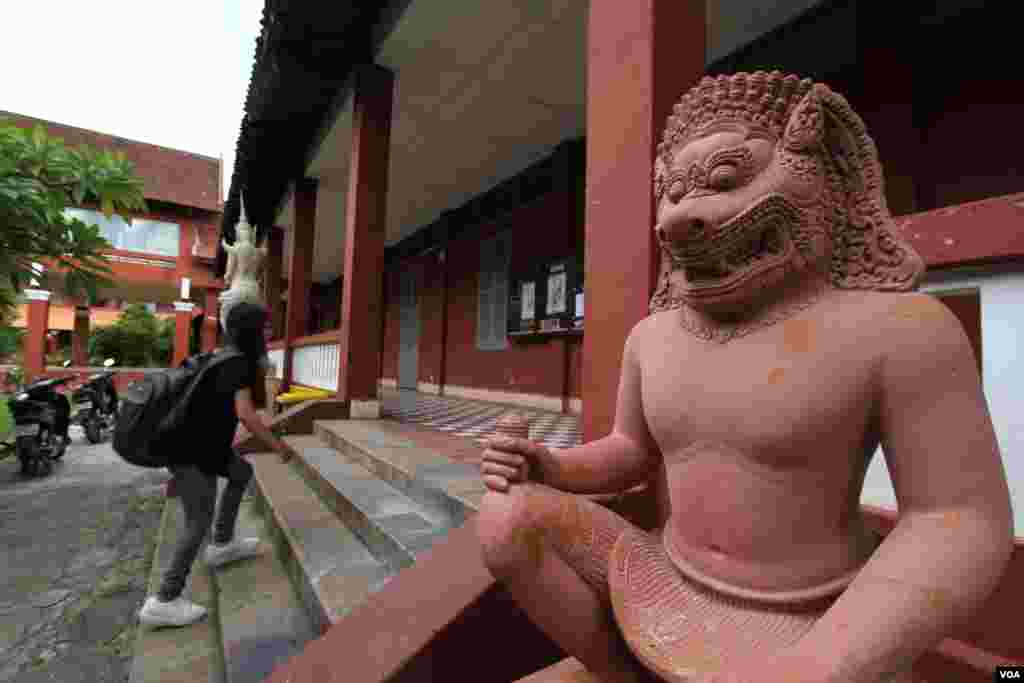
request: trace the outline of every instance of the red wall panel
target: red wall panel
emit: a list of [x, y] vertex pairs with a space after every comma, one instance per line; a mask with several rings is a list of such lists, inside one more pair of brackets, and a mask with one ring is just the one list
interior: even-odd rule
[[[579, 226], [572, 225], [570, 195], [566, 193], [551, 193], [512, 213], [512, 217], [448, 244], [445, 263], [441, 263], [436, 252], [410, 260], [388, 273], [385, 333], [383, 350], [382, 375], [388, 378], [397, 378], [399, 338], [398, 278], [400, 270], [413, 270], [417, 276], [420, 320], [419, 355], [419, 382], [441, 383], [442, 353], [445, 361], [445, 384], [503, 391], [560, 397], [563, 391], [566, 358], [578, 366], [579, 342], [575, 339], [567, 355], [563, 339], [555, 338], [529, 342], [510, 342], [508, 349], [501, 351], [479, 351], [476, 345], [480, 240], [490, 237], [500, 229], [510, 228], [513, 234], [510, 266], [513, 272], [541, 261], [571, 255], [574, 234]], [[447, 303], [448, 311], [447, 349], [444, 344], [443, 314], [445, 267], [448, 281]], [[569, 371], [571, 394], [579, 397], [578, 368]]]
[[[529, 342], [511, 342], [505, 351], [481, 351], [476, 348], [477, 307], [480, 240], [492, 236], [500, 227], [493, 224], [473, 237], [456, 241], [449, 247], [449, 327], [447, 357], [447, 384], [521, 393], [537, 394], [558, 397], [562, 395], [565, 353], [562, 339]], [[569, 195], [565, 193], [551, 193], [516, 211], [501, 227], [507, 226], [512, 229], [511, 268], [513, 273], [540, 261], [571, 255], [572, 238], [575, 227], [570, 222]]]
[[569, 367], [569, 395], [573, 398], [581, 398], [582, 374], [581, 376], [582, 364], [582, 338], [575, 338], [570, 341], [568, 357]]
[[439, 261], [438, 252], [419, 257], [414, 262], [414, 267], [417, 273], [417, 285], [419, 313], [418, 381], [434, 384], [439, 384], [441, 380], [441, 368], [443, 352], [443, 339], [444, 265]]

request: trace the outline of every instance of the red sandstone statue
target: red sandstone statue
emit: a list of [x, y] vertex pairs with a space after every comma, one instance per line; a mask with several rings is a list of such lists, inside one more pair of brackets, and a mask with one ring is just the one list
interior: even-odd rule
[[[483, 455], [482, 474], [489, 489], [476, 520], [486, 562], [536, 624], [603, 681], [634, 681], [651, 675], [667, 681], [806, 682], [910, 681], [912, 661], [952, 631], [996, 586], [1012, 550], [1012, 521], [1007, 483], [969, 342], [955, 317], [937, 299], [913, 293], [923, 262], [896, 233], [885, 203], [881, 170], [874, 144], [846, 100], [823, 85], [774, 72], [706, 78], [675, 106], [656, 159], [657, 233], [664, 252], [660, 279], [649, 316], [634, 327], [625, 346], [614, 429], [608, 436], [575, 448], [553, 451], [522, 438], [496, 436]], [[881, 543], [860, 516], [859, 499], [868, 462], [881, 443], [901, 508], [897, 527]], [[646, 481], [663, 510], [663, 526], [649, 534], [579, 494], [621, 491]]]

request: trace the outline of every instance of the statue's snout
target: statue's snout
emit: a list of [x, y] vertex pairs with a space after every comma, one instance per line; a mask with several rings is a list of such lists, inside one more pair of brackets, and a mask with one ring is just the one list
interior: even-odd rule
[[655, 229], [657, 240], [667, 246], [692, 244], [704, 240], [707, 236], [709, 224], [707, 220], [691, 209], [676, 207], [658, 223]]

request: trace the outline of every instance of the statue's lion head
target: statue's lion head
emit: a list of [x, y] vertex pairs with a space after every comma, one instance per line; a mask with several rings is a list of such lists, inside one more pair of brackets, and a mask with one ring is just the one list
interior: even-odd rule
[[760, 72], [704, 79], [674, 106], [655, 160], [654, 183], [658, 204], [656, 230], [663, 256], [657, 291], [651, 301], [652, 313], [686, 304], [699, 309], [740, 306], [757, 294], [795, 277], [817, 273], [841, 289], [913, 290], [925, 268], [919, 256], [898, 236], [884, 198], [882, 172], [875, 147], [862, 122], [843, 97], [826, 86], [790, 75]]

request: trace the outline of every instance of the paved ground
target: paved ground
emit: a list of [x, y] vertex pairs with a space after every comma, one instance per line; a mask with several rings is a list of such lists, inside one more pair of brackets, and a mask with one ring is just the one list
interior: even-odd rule
[[412, 391], [400, 391], [388, 389], [383, 392], [383, 411], [385, 415], [406, 423], [421, 425], [426, 428], [478, 441], [484, 439], [493, 432], [496, 421], [506, 413], [516, 412], [530, 419], [530, 438], [548, 447], [563, 448], [579, 445], [581, 438], [579, 417], [531, 408], [518, 407], [458, 398], [443, 397]]
[[0, 589], [0, 682], [121, 683], [127, 680], [134, 637], [135, 613], [143, 598], [162, 507], [162, 484], [168, 476], [165, 470], [145, 470], [123, 463], [106, 444], [91, 446], [73, 432], [74, 443], [50, 476], [42, 479], [23, 479], [16, 458], [0, 459]]

